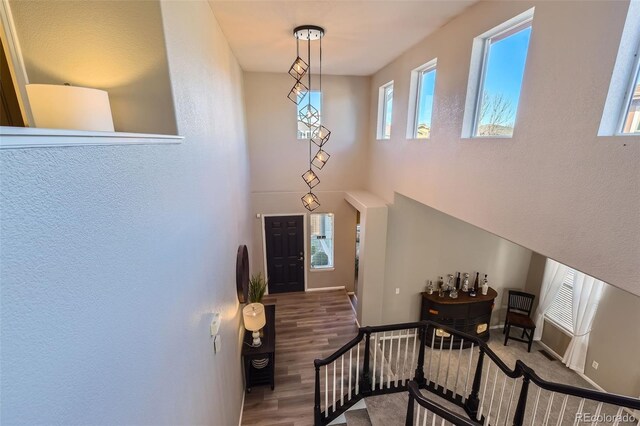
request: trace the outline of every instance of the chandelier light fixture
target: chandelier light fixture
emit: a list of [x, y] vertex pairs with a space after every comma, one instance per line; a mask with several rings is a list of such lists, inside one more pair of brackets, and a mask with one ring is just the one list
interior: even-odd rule
[[[308, 187], [308, 191], [301, 199], [304, 207], [311, 212], [320, 207], [319, 198], [311, 191], [321, 182], [314, 168], [320, 171], [331, 157], [323, 148], [330, 138], [331, 131], [322, 124], [320, 112], [311, 102], [312, 74], [312, 64], [311, 41], [319, 41], [318, 65], [317, 83], [320, 94], [322, 94], [322, 39], [324, 35], [324, 29], [314, 25], [305, 25], [294, 28], [293, 34], [296, 39], [296, 58], [290, 68], [289, 73], [295, 82], [287, 97], [299, 107], [298, 122], [308, 129], [309, 155], [309, 169], [302, 174], [302, 179]], [[300, 56], [300, 41], [306, 41], [307, 46], [306, 59]]]

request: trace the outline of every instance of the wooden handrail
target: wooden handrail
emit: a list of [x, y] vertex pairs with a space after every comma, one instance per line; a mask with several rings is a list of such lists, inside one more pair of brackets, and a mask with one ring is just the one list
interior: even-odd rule
[[529, 367], [520, 360], [516, 360], [516, 368], [523, 371], [523, 375], [527, 377], [535, 384], [541, 388], [549, 391], [597, 401], [633, 409], [640, 410], [640, 400], [632, 397], [590, 389], [569, 385], [547, 381], [538, 376], [533, 369]]

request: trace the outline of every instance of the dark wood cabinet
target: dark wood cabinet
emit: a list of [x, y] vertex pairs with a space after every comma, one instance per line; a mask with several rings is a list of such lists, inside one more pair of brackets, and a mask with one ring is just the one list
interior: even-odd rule
[[[275, 305], [265, 305], [265, 314], [266, 324], [262, 331], [261, 339], [262, 343], [259, 347], [250, 346], [253, 340], [251, 331], [245, 330], [242, 352], [245, 374], [245, 385], [247, 392], [251, 392], [251, 387], [259, 385], [270, 385], [273, 391], [275, 384], [275, 339], [276, 335], [275, 326]], [[267, 365], [262, 368], [256, 368], [251, 362], [255, 360], [263, 360], [268, 359]]]
[[[489, 331], [491, 316], [497, 292], [490, 287], [486, 296], [480, 294], [471, 298], [467, 293], [459, 291], [458, 298], [453, 299], [448, 296], [439, 297], [437, 293], [432, 294], [422, 293], [422, 300], [420, 320], [430, 320], [452, 328], [459, 331], [476, 336], [487, 342], [490, 335]], [[427, 338], [425, 343], [430, 347], [433, 341], [435, 347], [448, 348], [451, 344], [450, 335], [442, 330], [435, 330], [435, 339], [433, 327], [427, 329]], [[453, 337], [453, 348], [460, 348], [460, 338]], [[464, 341], [463, 348], [469, 347], [472, 343]]]

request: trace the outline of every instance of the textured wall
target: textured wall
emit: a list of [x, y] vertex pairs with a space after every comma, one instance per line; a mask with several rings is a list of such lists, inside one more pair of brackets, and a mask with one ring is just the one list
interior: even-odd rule
[[[234, 288], [236, 246], [249, 241], [249, 178], [242, 98], [242, 74], [206, 2], [169, 2], [161, 4], [179, 129], [186, 141], [175, 146], [115, 146], [4, 150], [0, 152], [1, 204], [1, 316], [2, 424], [237, 424], [243, 390], [240, 362], [240, 314]], [[214, 355], [208, 327], [214, 310], [222, 313], [222, 352]]]
[[159, 1], [107, 1], [97, 0], [85, 1], [11, 0], [10, 3], [28, 76], [30, 83], [58, 84], [69, 83], [73, 85], [103, 89], [109, 92], [115, 131], [170, 134], [176, 134], [176, 124], [166, 54]]
[[[601, 386], [607, 391], [636, 397], [640, 396], [640, 368], [638, 368], [638, 354], [640, 350], [640, 297], [611, 286], [606, 286], [595, 317], [586, 358], [585, 374]], [[596, 361], [600, 364], [597, 370], [592, 367], [592, 361]]]
[[[389, 208], [386, 266], [382, 308], [383, 322], [387, 324], [419, 320], [421, 297], [419, 293], [425, 291], [425, 280], [429, 279], [435, 282], [439, 276], [457, 272], [469, 272], [471, 284], [475, 278], [475, 272], [480, 272], [482, 280], [484, 274], [488, 274], [489, 283], [498, 293], [491, 321], [493, 325], [503, 323], [506, 310], [508, 289], [524, 289], [532, 253], [531, 251], [401, 195], [396, 195], [394, 203]], [[395, 288], [400, 288], [400, 294], [395, 294]]]
[[[640, 371], [637, 367], [638, 352], [640, 348], [640, 297], [607, 284], [597, 310], [590, 336], [584, 374], [607, 391], [637, 397], [640, 393]], [[549, 321], [545, 321], [542, 338], [543, 342], [562, 357], [571, 339], [566, 333]], [[546, 258], [534, 253], [529, 271], [529, 277], [525, 291], [535, 294], [538, 301]], [[596, 361], [600, 364], [597, 370], [592, 367], [592, 361]]]
[[[640, 150], [640, 137], [596, 137], [629, 2], [593, 1], [589, 2], [481, 2], [471, 7], [371, 77], [370, 146], [368, 189], [391, 202], [395, 191], [634, 293], [640, 294]], [[461, 139], [461, 133], [472, 43], [473, 38], [532, 6], [536, 7], [532, 33], [514, 137], [510, 139]], [[438, 73], [436, 82], [432, 140], [409, 141], [405, 140], [410, 70], [434, 58], [438, 57]], [[395, 82], [392, 138], [387, 141], [375, 141], [378, 87], [393, 78]]]
[[[296, 105], [286, 97], [294, 81], [288, 74], [260, 73], [248, 73], [244, 72], [245, 102], [247, 110], [247, 133], [249, 139], [253, 192], [290, 191], [302, 191], [306, 187], [300, 176], [305, 172], [308, 165], [309, 151], [308, 141], [297, 139], [297, 124]], [[319, 174], [321, 182], [318, 191], [339, 191], [362, 188], [365, 183], [367, 165], [365, 160], [370, 81], [369, 77], [323, 76], [322, 123], [333, 132], [325, 150], [332, 156]]]

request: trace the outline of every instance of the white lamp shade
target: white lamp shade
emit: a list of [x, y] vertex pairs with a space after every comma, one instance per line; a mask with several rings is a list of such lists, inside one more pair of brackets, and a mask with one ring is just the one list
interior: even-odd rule
[[42, 128], [51, 128], [94, 131], [106, 131], [113, 132], [114, 128], [108, 95], [106, 91], [95, 89], [71, 86], [40, 84], [26, 84], [27, 95], [33, 118], [35, 127]]
[[243, 316], [245, 328], [250, 331], [258, 331], [263, 328], [266, 324], [265, 310], [263, 305], [259, 303], [251, 303], [243, 308]]

